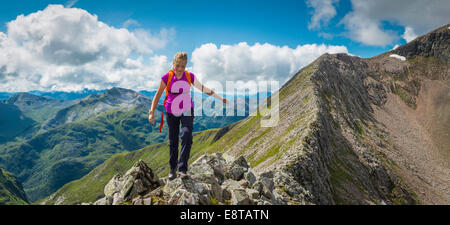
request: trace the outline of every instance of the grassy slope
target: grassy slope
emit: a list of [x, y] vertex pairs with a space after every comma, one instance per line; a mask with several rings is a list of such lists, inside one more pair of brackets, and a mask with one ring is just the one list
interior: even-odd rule
[[22, 186], [15, 176], [11, 173], [1, 168], [0, 169], [0, 205], [24, 205], [29, 204], [25, 193], [22, 188]]
[[31, 199], [38, 199], [55, 191], [66, 183], [81, 177], [113, 155], [120, 152], [139, 149], [150, 144], [160, 142], [164, 140], [163, 134], [152, 132], [153, 136], [146, 133], [153, 128], [146, 120], [146, 113], [144, 109], [139, 109], [135, 107], [130, 110], [114, 110], [103, 113], [96, 117], [63, 125], [55, 129], [41, 133], [23, 143], [19, 142], [3, 144], [0, 156], [0, 165], [17, 175], [24, 182], [24, 186]]
[[17, 106], [0, 103], [0, 143], [7, 140], [12, 138], [21, 133], [35, 124], [35, 121], [24, 114], [21, 111]]

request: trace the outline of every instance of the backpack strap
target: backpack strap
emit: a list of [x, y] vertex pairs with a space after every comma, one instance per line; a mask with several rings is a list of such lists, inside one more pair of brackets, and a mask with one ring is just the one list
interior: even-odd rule
[[[166, 93], [164, 101], [163, 109], [161, 117], [160, 130], [159, 129], [160, 133], [161, 133], [163, 125], [163, 120], [164, 112], [167, 100], [167, 98], [169, 94], [169, 89], [171, 82], [173, 78], [174, 73], [173, 70], [169, 70], [168, 77], [168, 81], [166, 85], [165, 91]], [[191, 77], [189, 72], [187, 71], [185, 71], [186, 77], [188, 81], [189, 85], [190, 87], [191, 85]]]
[[173, 70], [169, 70], [168, 79], [165, 90], [166, 95], [165, 96], [163, 107], [162, 116], [161, 114], [160, 130], [159, 129], [160, 133], [161, 133], [163, 125], [163, 122], [164, 112], [167, 100], [168, 97], [170, 84], [172, 80], [174, 74]]
[[165, 91], [166, 93], [166, 97], [167, 97], [170, 91], [169, 89], [171, 82], [173, 78], [174, 73], [173, 70], [170, 70], [168, 76], [168, 81], [166, 85]]
[[186, 76], [189, 84], [190, 87], [191, 85], [191, 77], [189, 72], [187, 71], [185, 71]]

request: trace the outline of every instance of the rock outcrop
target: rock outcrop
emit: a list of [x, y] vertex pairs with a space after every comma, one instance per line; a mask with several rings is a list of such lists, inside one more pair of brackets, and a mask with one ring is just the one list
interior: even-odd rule
[[118, 205], [122, 204], [145, 205], [270, 205], [275, 204], [280, 205], [289, 204], [293, 204], [293, 202], [286, 193], [286, 187], [292, 191], [297, 191], [296, 195], [303, 195], [308, 194], [300, 187], [295, 187], [290, 183], [285, 183], [290, 179], [286, 179], [287, 174], [272, 171], [259, 174], [256, 175], [243, 156], [236, 158], [232, 157], [226, 154], [216, 153], [214, 154], [205, 154], [195, 161], [186, 175], [180, 175], [176, 178], [172, 180], [165, 178], [160, 179], [145, 162], [141, 160], [123, 175], [118, 174], [114, 176], [104, 188], [105, 197], [96, 201], [94, 205]]
[[142, 194], [161, 186], [163, 184], [156, 174], [154, 174], [150, 167], [149, 168], [141, 159], [123, 176], [119, 174], [115, 175], [104, 188], [105, 197], [97, 201], [96, 204], [103, 205], [115, 205], [119, 204], [123, 202], [131, 201], [135, 196]]

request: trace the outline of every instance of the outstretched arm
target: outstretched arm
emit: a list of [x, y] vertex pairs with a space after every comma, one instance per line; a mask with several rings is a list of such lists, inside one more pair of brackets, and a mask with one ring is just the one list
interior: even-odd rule
[[220, 100], [225, 103], [231, 103], [228, 100], [218, 95], [212, 90], [208, 88], [199, 82], [198, 79], [194, 79], [194, 81], [193, 85], [202, 92], [208, 94], [206, 95], [212, 96]]

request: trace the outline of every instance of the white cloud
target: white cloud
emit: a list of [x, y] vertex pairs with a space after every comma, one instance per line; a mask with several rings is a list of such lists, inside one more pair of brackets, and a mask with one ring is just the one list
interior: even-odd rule
[[407, 26], [405, 29], [405, 31], [403, 35], [402, 36], [403, 39], [407, 42], [409, 42], [415, 39], [416, 37], [417, 39], [417, 36], [414, 31], [413, 28]]
[[155, 35], [151, 34], [148, 30], [142, 29], [137, 29], [133, 31], [133, 32], [137, 39], [148, 45], [153, 49], [159, 49], [164, 47], [169, 43], [167, 42], [172, 41], [172, 39], [175, 35], [175, 29], [173, 28], [168, 29], [164, 28], [162, 28], [159, 33]]
[[[448, 12], [450, 12], [450, 5], [447, 0], [432, 0], [428, 1], [422, 0], [379, 0], [375, 1], [369, 0], [351, 0], [353, 11], [349, 12], [341, 21], [345, 26], [348, 31], [348, 37], [353, 40], [360, 42], [367, 45], [380, 46], [385, 46], [400, 38], [396, 32], [383, 28], [383, 23], [389, 23], [402, 26], [406, 28], [403, 38], [408, 39], [418, 35], [422, 35], [436, 28], [448, 23]], [[415, 35], [407, 32], [409, 31], [414, 31]]]
[[84, 10], [75, 8], [66, 8], [61, 5], [50, 5], [43, 10], [27, 15], [20, 15], [13, 21], [7, 22], [7, 33], [0, 32], [0, 82], [0, 91], [56, 90], [73, 91], [89, 88], [102, 89], [117, 86], [139, 90], [156, 88], [162, 71], [171, 68], [166, 56], [153, 55], [150, 59], [144, 60], [143, 55], [152, 55], [154, 49], [162, 48], [168, 44], [175, 32], [174, 29], [163, 29], [158, 33], [154, 34], [149, 31], [142, 29], [131, 31], [124, 28], [118, 29], [99, 21], [97, 16], [91, 14]]
[[395, 34], [391, 31], [385, 31], [381, 29], [379, 24], [375, 22], [362, 18], [362, 15], [355, 13], [349, 13], [344, 17], [342, 21], [346, 27], [349, 32], [347, 36], [351, 39], [368, 45], [375, 46], [385, 46], [392, 43], [395, 39]]
[[140, 26], [140, 23], [138, 21], [131, 19], [129, 19], [125, 21], [122, 26], [125, 28], [127, 28], [131, 26]]
[[307, 3], [308, 7], [310, 7], [314, 9], [313, 15], [310, 22], [308, 24], [308, 29], [320, 29], [322, 25], [326, 26], [331, 19], [336, 15], [336, 10], [333, 4], [339, 1], [337, 0], [308, 0]]
[[66, 8], [70, 8], [78, 2], [78, 0], [71, 0], [67, 2], [65, 6]]
[[212, 43], [204, 44], [193, 51], [192, 55], [193, 71], [198, 76], [200, 81], [208, 81], [213, 80], [225, 85], [227, 81], [241, 82], [243, 88], [255, 82], [272, 80], [279, 81], [280, 86], [290, 79], [298, 70], [310, 63], [324, 53], [348, 53], [346, 46], [338, 46], [310, 44], [300, 45], [293, 49], [286, 46], [277, 46], [266, 43], [264, 44], [257, 43], [253, 45], [248, 45], [245, 41], [235, 45], [222, 45], [219, 47]]
[[324, 32], [320, 32], [319, 31], [318, 36], [328, 40], [331, 40], [332, 39], [334, 35], [330, 33]]

